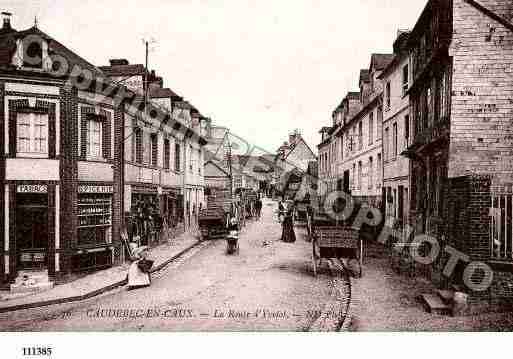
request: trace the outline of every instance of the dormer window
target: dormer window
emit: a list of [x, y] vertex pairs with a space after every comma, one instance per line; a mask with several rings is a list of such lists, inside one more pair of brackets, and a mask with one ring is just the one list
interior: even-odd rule
[[43, 51], [42, 47], [40, 43], [36, 41], [32, 41], [28, 44], [23, 61], [23, 66], [30, 68], [42, 68]]

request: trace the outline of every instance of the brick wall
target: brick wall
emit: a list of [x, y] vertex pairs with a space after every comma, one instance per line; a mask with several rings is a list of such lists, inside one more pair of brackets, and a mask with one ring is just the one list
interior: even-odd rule
[[[450, 134], [451, 138], [450, 153], [449, 176], [455, 177], [471, 173], [495, 173], [495, 180], [499, 182], [511, 178], [513, 169], [513, 30], [500, 23], [484, 11], [471, 4], [471, 0], [454, 0], [454, 30], [450, 53], [453, 59], [451, 122]], [[513, 2], [509, 0], [478, 0], [479, 4], [503, 17], [510, 22], [513, 16]]]

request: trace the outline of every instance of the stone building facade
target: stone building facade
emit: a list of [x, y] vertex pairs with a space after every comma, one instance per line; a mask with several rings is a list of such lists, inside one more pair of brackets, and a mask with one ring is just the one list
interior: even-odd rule
[[[122, 258], [123, 249], [120, 239], [125, 223], [124, 213], [133, 199], [125, 191], [126, 185], [150, 188], [156, 177], [168, 185], [154, 191], [160, 196], [170, 190], [181, 190], [183, 168], [190, 164], [191, 155], [184, 155], [179, 171], [165, 171], [171, 156], [166, 145], [166, 136], [175, 136], [193, 145], [198, 154], [194, 169], [200, 177], [202, 161], [198, 152], [206, 142], [202, 137], [200, 129], [186, 123], [159, 105], [143, 101], [139, 93], [119, 83], [112, 82], [106, 73], [88, 62], [36, 27], [20, 32], [11, 27], [9, 14], [4, 14], [3, 26], [0, 30], [0, 156], [0, 172], [2, 213], [0, 220], [0, 242], [3, 254], [0, 258], [0, 282], [3, 287], [17, 288], [28, 277], [36, 272], [37, 284], [50, 285], [69, 279], [73, 273], [100, 269], [118, 263]], [[143, 133], [149, 133], [148, 140], [149, 150], [144, 147]], [[137, 159], [141, 158], [147, 166], [139, 166]], [[127, 141], [127, 136], [136, 142]]]
[[[411, 82], [409, 92], [412, 111], [411, 128], [413, 137], [407, 153], [412, 160], [412, 190], [410, 215], [416, 233], [427, 233], [436, 238], [444, 246], [451, 246], [468, 256], [468, 261], [484, 262], [493, 269], [493, 284], [482, 291], [469, 289], [469, 279], [464, 277], [467, 262], [461, 260], [450, 277], [443, 276], [442, 272], [448, 258], [444, 255], [426, 270], [428, 276], [444, 285], [457, 285], [468, 292], [471, 303], [489, 305], [512, 297], [512, 274], [512, 187], [513, 177], [512, 166], [512, 85], [509, 60], [513, 55], [513, 3], [508, 0], [430, 0], [412, 31], [408, 44], [411, 57]], [[483, 271], [476, 271], [470, 281], [479, 282], [485, 279]]]

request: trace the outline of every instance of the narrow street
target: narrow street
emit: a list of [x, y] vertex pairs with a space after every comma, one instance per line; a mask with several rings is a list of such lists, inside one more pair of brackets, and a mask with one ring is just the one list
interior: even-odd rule
[[308, 331], [316, 320], [320, 311], [326, 311], [325, 307], [333, 291], [330, 273], [326, 266], [317, 278], [313, 277], [310, 259], [311, 245], [306, 239], [306, 231], [303, 227], [296, 228], [297, 241], [293, 244], [280, 242], [281, 226], [273, 216], [277, 203], [265, 199], [260, 222], [250, 221], [240, 235], [240, 255], [230, 256], [225, 254], [225, 242], [221, 240], [203, 243], [185, 257], [155, 275], [151, 287], [129, 291], [124, 287], [87, 301], [0, 314], [1, 330], [18, 331], [87, 331], [91, 330], [106, 331], [160, 330], [169, 331], [285, 331]]

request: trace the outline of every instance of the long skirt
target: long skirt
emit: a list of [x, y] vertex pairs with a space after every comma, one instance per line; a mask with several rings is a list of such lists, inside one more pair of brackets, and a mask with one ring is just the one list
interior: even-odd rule
[[135, 261], [129, 266], [128, 277], [128, 288], [131, 289], [148, 286], [151, 284], [150, 274], [142, 271], [138, 266], [139, 261]]
[[296, 238], [293, 226], [293, 222], [291, 217], [287, 216], [283, 222], [282, 237], [281, 239], [282, 241], [291, 243], [296, 241]]

